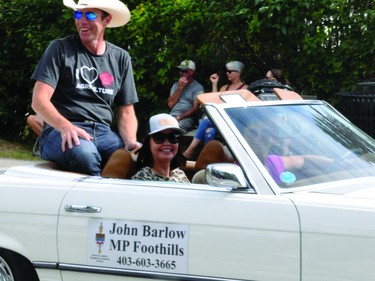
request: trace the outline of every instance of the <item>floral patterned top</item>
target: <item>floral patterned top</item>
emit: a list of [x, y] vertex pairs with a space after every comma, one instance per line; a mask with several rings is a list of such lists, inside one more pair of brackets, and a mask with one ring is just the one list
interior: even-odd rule
[[190, 183], [189, 179], [187, 177], [184, 172], [184, 171], [179, 168], [170, 171], [170, 176], [168, 177], [164, 177], [154, 173], [150, 167], [144, 167], [135, 174], [131, 179], [135, 180], [152, 181], [165, 181], [183, 183]]

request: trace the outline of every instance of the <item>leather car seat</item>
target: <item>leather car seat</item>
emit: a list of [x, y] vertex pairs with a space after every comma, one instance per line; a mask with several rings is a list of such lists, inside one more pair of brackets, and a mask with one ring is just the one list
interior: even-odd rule
[[228, 162], [228, 160], [223, 146], [220, 141], [216, 140], [211, 140], [204, 146], [202, 150], [197, 159], [194, 169], [197, 171], [204, 169], [205, 169], [208, 164], [215, 163]]
[[131, 177], [135, 172], [135, 166], [136, 162], [135, 155], [131, 153], [125, 149], [118, 149], [113, 152], [105, 166], [102, 171], [101, 175], [102, 177], [111, 178], [127, 179]]

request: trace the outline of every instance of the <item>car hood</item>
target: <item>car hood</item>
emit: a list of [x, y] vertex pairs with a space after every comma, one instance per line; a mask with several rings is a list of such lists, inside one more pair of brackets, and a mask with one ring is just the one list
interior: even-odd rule
[[[334, 246], [337, 241], [342, 241], [344, 236], [348, 244], [356, 244], [362, 236], [362, 247], [366, 247], [375, 241], [375, 229], [374, 225], [375, 203], [375, 178], [357, 178], [359, 179], [343, 180], [338, 182], [334, 182], [311, 186], [309, 190], [294, 192], [284, 195], [291, 200], [298, 211], [300, 217], [301, 227], [304, 233], [310, 233], [313, 237], [316, 233], [315, 239], [322, 241], [321, 245], [329, 245], [331, 252], [343, 247], [341, 246]], [[327, 239], [331, 239], [329, 243]], [[363, 249], [359, 247], [355, 249]]]
[[362, 178], [347, 180], [340, 181], [331, 183], [327, 183], [311, 186], [307, 189], [301, 190], [303, 189], [295, 190], [291, 193], [295, 194], [303, 194], [307, 193], [311, 196], [316, 195], [337, 195], [341, 197], [357, 199], [368, 199], [375, 200], [375, 177], [365, 177], [367, 178]]

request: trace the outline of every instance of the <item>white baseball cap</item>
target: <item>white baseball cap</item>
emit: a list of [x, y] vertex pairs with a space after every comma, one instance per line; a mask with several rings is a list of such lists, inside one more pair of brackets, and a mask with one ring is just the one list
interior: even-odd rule
[[178, 121], [174, 117], [170, 115], [165, 113], [161, 113], [153, 116], [149, 119], [150, 131], [149, 135], [168, 129], [172, 129], [177, 131], [181, 133], [185, 133], [185, 131], [179, 127]]
[[193, 61], [189, 60], [184, 60], [184, 62], [183, 60], [179, 66], [177, 66], [177, 67], [182, 70], [185, 70], [190, 69], [195, 71], [196, 67], [195, 68], [195, 63]]

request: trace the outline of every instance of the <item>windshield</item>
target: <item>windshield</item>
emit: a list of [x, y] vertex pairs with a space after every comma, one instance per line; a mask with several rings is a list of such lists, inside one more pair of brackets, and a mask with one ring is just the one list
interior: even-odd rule
[[280, 187], [293, 187], [339, 180], [370, 176], [375, 176], [375, 143], [373, 139], [354, 126], [328, 106], [320, 103], [316, 104], [271, 105], [231, 108], [225, 110], [246, 142], [264, 165], [271, 176]]

